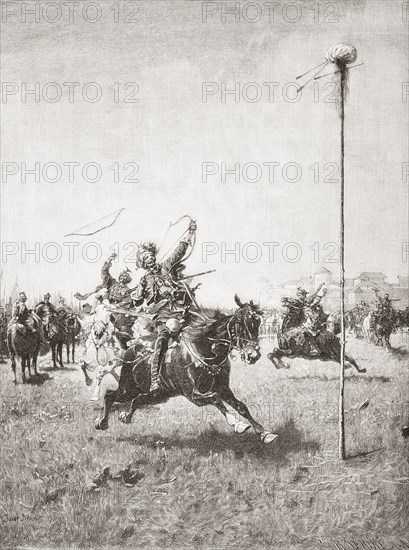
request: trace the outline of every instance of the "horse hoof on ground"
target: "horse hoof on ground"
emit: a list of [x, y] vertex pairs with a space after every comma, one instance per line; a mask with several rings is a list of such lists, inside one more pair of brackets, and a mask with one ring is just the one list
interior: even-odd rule
[[17, 385], [17, 381], [15, 378], [13, 381], [14, 386], [15, 385]]
[[95, 428], [98, 430], [107, 430], [108, 428], [108, 422], [103, 420], [102, 418], [98, 417], [95, 421]]
[[362, 368], [358, 371], [363, 374], [364, 373], [366, 373], [366, 368]]
[[119, 420], [124, 423], [127, 424], [129, 424], [131, 420], [129, 413], [122, 411], [119, 415]]
[[274, 355], [272, 353], [268, 353], [267, 355], [267, 359], [269, 359], [274, 365]]
[[279, 435], [266, 431], [265, 431], [261, 433], [260, 436], [262, 443], [269, 444], [273, 442], [278, 436]]
[[235, 432], [239, 434], [243, 434], [246, 431], [252, 426], [249, 426], [251, 425], [241, 421], [237, 421], [234, 426]]

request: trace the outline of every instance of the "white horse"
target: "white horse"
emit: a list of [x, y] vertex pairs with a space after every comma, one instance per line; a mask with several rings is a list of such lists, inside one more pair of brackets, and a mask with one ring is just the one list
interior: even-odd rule
[[94, 313], [84, 316], [80, 321], [82, 327], [87, 336], [85, 343], [85, 350], [79, 361], [80, 365], [85, 377], [85, 381], [88, 386], [91, 386], [93, 382], [88, 372], [95, 373], [95, 382], [91, 399], [93, 401], [98, 401], [103, 398], [107, 390], [115, 391], [118, 387], [123, 352], [115, 336], [115, 331], [110, 319], [109, 302], [106, 300], [100, 300], [94, 310]]
[[372, 309], [364, 319], [362, 323], [362, 331], [365, 338], [367, 342], [372, 342], [374, 337], [375, 332], [375, 315]]

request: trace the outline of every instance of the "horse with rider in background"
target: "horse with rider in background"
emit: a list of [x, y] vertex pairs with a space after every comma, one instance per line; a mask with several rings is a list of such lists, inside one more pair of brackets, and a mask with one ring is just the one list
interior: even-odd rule
[[33, 367], [33, 374], [37, 376], [37, 359], [43, 338], [41, 320], [27, 307], [27, 297], [25, 292], [20, 292], [19, 297], [14, 303], [12, 309], [12, 317], [7, 329], [7, 344], [10, 355], [13, 374], [13, 383], [17, 384], [16, 371], [16, 357], [19, 357], [21, 361], [22, 377], [23, 385], [26, 381], [26, 368], [30, 377], [32, 376], [31, 367]]

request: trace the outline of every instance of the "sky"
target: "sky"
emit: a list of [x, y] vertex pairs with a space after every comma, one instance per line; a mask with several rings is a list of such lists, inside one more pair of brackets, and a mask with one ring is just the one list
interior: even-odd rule
[[[407, 206], [408, 118], [408, 22], [399, 0], [342, 1], [331, 14], [322, 2], [317, 13], [311, 1], [298, 2], [299, 13], [280, 1], [272, 21], [263, 2], [255, 13], [240, 2], [240, 20], [222, 13], [221, 2], [178, 1], [137, 2], [138, 14], [132, 15], [124, 2], [117, 3], [118, 14], [109, 8], [110, 2], [98, 2], [101, 18], [94, 23], [85, 20], [80, 9], [71, 23], [62, 3], [60, 21], [45, 21], [56, 16], [54, 12], [39, 12], [39, 22], [24, 18], [20, 8], [2, 23], [1, 44], [2, 97], [1, 110], [1, 222], [3, 293], [8, 293], [17, 277], [19, 287], [36, 294], [48, 290], [70, 296], [97, 286], [102, 263], [114, 249], [119, 255], [112, 272], [115, 276], [126, 266], [133, 271], [135, 285], [141, 273], [135, 270], [132, 254], [137, 243], [154, 239], [164, 252], [187, 229], [185, 219], [166, 233], [170, 223], [187, 214], [197, 221], [197, 241], [186, 270], [188, 274], [215, 268], [216, 272], [196, 279], [203, 284], [197, 296], [204, 305], [232, 305], [235, 291], [246, 300], [256, 296], [256, 281], [264, 276], [274, 284], [312, 274], [322, 265], [338, 273], [340, 120], [334, 102], [334, 77], [328, 76], [306, 86], [298, 100], [294, 100], [295, 77], [323, 62], [326, 50], [335, 43], [354, 44], [361, 66], [351, 70], [345, 125], [345, 249], [347, 277], [363, 271], [383, 271], [392, 281], [409, 271], [405, 249], [408, 238]], [[115, 225], [92, 236], [63, 237], [80, 227], [96, 221], [125, 206]], [[37, 162], [40, 170], [39, 182], [29, 173], [23, 181], [24, 165], [31, 170]], [[33, 88], [37, 82], [40, 89], [38, 101], [21, 90]], [[61, 89], [61, 98], [53, 103], [44, 99], [53, 95]], [[67, 82], [77, 83], [70, 101]], [[66, 163], [77, 163], [72, 179]], [[224, 90], [238, 89], [238, 94], [222, 95]], [[53, 181], [57, 168], [62, 171], [59, 181]], [[101, 94], [100, 100], [93, 102], [95, 90]], [[237, 167], [237, 175], [223, 172]], [[330, 64], [321, 74], [334, 71]], [[35, 255], [25, 253], [37, 247]], [[124, 18], [139, 20], [125, 23]]]

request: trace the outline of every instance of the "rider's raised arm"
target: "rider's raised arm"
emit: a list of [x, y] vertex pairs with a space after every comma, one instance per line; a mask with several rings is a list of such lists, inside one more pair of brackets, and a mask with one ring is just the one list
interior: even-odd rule
[[319, 293], [322, 287], [325, 286], [325, 283], [321, 283], [315, 292], [313, 293], [308, 294], [306, 301], [307, 304], [311, 304], [314, 300], [314, 299], [318, 297], [321, 299], [323, 298], [325, 294], [322, 296], [318, 296]]
[[163, 262], [162, 265], [165, 270], [169, 271], [174, 265], [183, 260], [187, 250], [196, 231], [196, 226], [195, 222], [191, 222], [189, 228], [188, 233], [185, 239], [181, 240], [173, 252], [168, 259]]
[[112, 285], [115, 280], [111, 275], [110, 273], [110, 269], [112, 265], [112, 263], [113, 259], [117, 256], [113, 253], [103, 265], [102, 269], [101, 270], [101, 277], [103, 285], [107, 288], [108, 288]]

